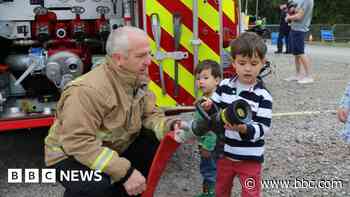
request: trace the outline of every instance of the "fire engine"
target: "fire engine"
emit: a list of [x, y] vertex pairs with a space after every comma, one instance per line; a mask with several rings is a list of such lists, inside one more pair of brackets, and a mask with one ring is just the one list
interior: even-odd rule
[[213, 59], [222, 64], [225, 75], [234, 72], [227, 60], [227, 52], [225, 48], [231, 39], [235, 38], [240, 32], [240, 0], [234, 0], [25, 0], [0, 0], [0, 131], [6, 131], [15, 129], [48, 126], [52, 123], [55, 110], [55, 105], [63, 88], [67, 83], [92, 69], [105, 56], [105, 42], [111, 30], [127, 25], [137, 26], [145, 30], [149, 36], [153, 54], [153, 61], [149, 67], [150, 81], [149, 88], [157, 95], [157, 106], [166, 107], [191, 106], [200, 92], [196, 87], [193, 71], [198, 62], [207, 59]]

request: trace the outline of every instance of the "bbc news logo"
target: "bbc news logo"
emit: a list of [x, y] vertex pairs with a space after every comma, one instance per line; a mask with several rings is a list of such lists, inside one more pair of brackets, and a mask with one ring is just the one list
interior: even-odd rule
[[56, 171], [56, 169], [40, 169], [42, 170], [36, 169], [8, 169], [8, 183], [56, 183], [56, 181], [67, 182], [76, 182], [80, 181], [87, 182], [98, 182], [102, 180], [102, 172], [98, 170], [94, 171], [93, 170], [89, 171], [77, 170], [64, 170]]

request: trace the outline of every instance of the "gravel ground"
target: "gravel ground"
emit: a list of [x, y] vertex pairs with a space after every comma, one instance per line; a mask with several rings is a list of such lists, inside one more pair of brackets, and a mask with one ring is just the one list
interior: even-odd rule
[[[270, 46], [268, 58], [275, 64], [274, 74], [265, 79], [266, 84], [269, 88], [274, 98], [274, 114], [272, 132], [266, 139], [266, 150], [263, 174], [264, 184], [264, 196], [350, 196], [350, 146], [339, 139], [338, 132], [343, 127], [337, 120], [334, 111], [348, 81], [350, 74], [350, 49], [319, 46], [308, 46], [308, 52], [311, 56], [313, 61], [313, 72], [316, 80], [315, 84], [301, 85], [294, 82], [286, 82], [282, 80], [294, 72], [293, 57], [289, 55], [273, 55], [274, 48]], [[64, 189], [58, 184], [7, 184], [7, 168], [38, 168], [43, 167], [43, 139], [46, 134], [46, 129], [34, 129], [0, 134], [0, 197], [61, 197]], [[198, 167], [199, 159], [195, 144], [184, 144], [176, 153], [171, 160], [165, 173], [161, 180], [156, 196], [165, 197], [192, 196], [200, 191], [200, 185], [201, 181]], [[235, 179], [234, 196], [239, 196], [240, 188], [237, 180]], [[289, 115], [289, 112], [314, 112], [314, 114]], [[283, 181], [282, 184], [267, 185], [272, 181]]]

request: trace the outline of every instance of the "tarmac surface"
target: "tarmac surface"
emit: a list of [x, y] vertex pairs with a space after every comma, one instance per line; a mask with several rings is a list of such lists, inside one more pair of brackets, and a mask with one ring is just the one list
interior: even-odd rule
[[[346, 84], [350, 81], [350, 48], [346, 48], [312, 45], [307, 45], [307, 54], [311, 56], [315, 83], [311, 84], [301, 85], [294, 82], [287, 82], [282, 80], [295, 72], [293, 56], [282, 54], [274, 55], [275, 46], [269, 46], [268, 59], [272, 61], [274, 68], [273, 74], [263, 79], [274, 98], [273, 110], [274, 114], [272, 130], [270, 135], [266, 139], [266, 149], [263, 176], [265, 186], [263, 196], [350, 196], [350, 145], [345, 143], [337, 136], [343, 125], [337, 121], [334, 111], [345, 89]], [[59, 184], [45, 183], [7, 183], [8, 168], [43, 168], [43, 140], [47, 133], [47, 128], [23, 130], [12, 132], [0, 133], [0, 197], [61, 197], [64, 189]], [[192, 196], [200, 192], [201, 179], [199, 173], [197, 148], [195, 144], [188, 143], [182, 146], [172, 158], [159, 186], [156, 197], [165, 197]], [[239, 196], [239, 182], [235, 180], [234, 196]], [[267, 184], [270, 180], [275, 182], [280, 180], [284, 183], [271, 184]]]

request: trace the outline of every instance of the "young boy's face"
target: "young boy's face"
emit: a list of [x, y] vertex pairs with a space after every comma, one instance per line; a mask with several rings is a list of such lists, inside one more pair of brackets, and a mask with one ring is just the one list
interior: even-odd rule
[[233, 62], [233, 66], [236, 70], [237, 76], [238, 76], [238, 80], [243, 84], [252, 85], [256, 83], [257, 77], [259, 74], [261, 69], [265, 63], [265, 59], [259, 59], [261, 58], [255, 55], [251, 58], [247, 56], [237, 55], [236, 56]]
[[215, 78], [211, 73], [211, 69], [205, 69], [196, 75], [196, 79], [197, 85], [202, 91], [204, 95], [209, 95], [213, 92], [220, 81], [220, 78]]

